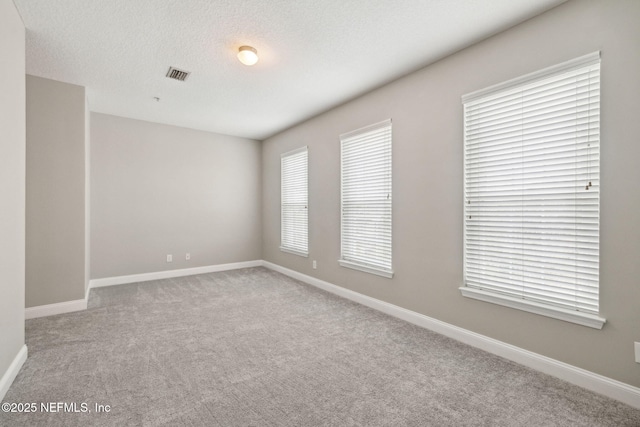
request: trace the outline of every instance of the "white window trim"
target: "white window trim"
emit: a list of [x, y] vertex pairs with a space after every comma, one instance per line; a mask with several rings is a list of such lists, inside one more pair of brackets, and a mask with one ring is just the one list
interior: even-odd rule
[[290, 254], [297, 255], [303, 257], [308, 258], [309, 254], [307, 253], [309, 252], [297, 251], [293, 249], [281, 246], [279, 248], [281, 252], [289, 253]]
[[380, 276], [387, 278], [393, 278], [394, 273], [393, 270], [389, 270], [372, 267], [367, 266], [363, 264], [354, 263], [346, 260], [339, 259], [338, 261], [340, 266], [360, 271]]
[[463, 286], [459, 288], [461, 294], [465, 297], [508, 307], [561, 320], [586, 326], [597, 329], [602, 329], [606, 319], [596, 315], [576, 311], [568, 310], [558, 307], [541, 304], [531, 301], [511, 297], [470, 287]]
[[[388, 269], [376, 267], [365, 263], [360, 263], [349, 260], [343, 258], [342, 250], [342, 246], [344, 242], [344, 222], [342, 217], [343, 207], [342, 208], [343, 200], [342, 190], [343, 188], [343, 171], [341, 166], [341, 247], [341, 257], [338, 261], [339, 265], [343, 267], [348, 268], [367, 273], [376, 275], [387, 278], [393, 278], [394, 273], [393, 269]], [[383, 121], [366, 126], [340, 135], [341, 145], [341, 165], [342, 163], [342, 140], [346, 138], [366, 132], [373, 129], [392, 125], [391, 118]]]
[[[308, 258], [309, 236], [309, 228], [308, 217], [309, 211], [308, 188], [308, 146], [304, 146], [281, 154], [281, 159], [293, 155], [304, 152], [307, 152], [307, 171], [307, 203], [306, 207], [307, 217], [307, 251], [299, 251], [294, 248], [282, 246], [282, 199], [281, 202], [281, 217], [280, 221], [281, 233], [281, 243], [279, 247], [280, 251], [286, 253]], [[281, 171], [281, 198], [282, 196], [282, 169]]]
[[[601, 329], [606, 322], [606, 318], [590, 313], [581, 312], [518, 298], [467, 286], [462, 286], [458, 289], [464, 297], [470, 298], [549, 317], [597, 329]], [[553, 66], [495, 85], [465, 95], [461, 98], [463, 104], [496, 92], [510, 89], [565, 71], [588, 65], [600, 60], [600, 53], [599, 51]], [[466, 230], [464, 224], [462, 230]]]

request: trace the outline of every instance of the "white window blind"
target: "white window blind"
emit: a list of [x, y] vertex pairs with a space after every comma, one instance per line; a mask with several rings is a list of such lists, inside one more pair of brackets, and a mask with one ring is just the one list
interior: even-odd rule
[[392, 130], [391, 120], [387, 120], [340, 136], [341, 144], [341, 254], [340, 265], [392, 278]]
[[461, 288], [464, 295], [600, 328], [604, 322], [599, 314], [599, 233], [600, 59], [599, 52], [463, 97], [465, 142], [465, 209], [464, 232], [465, 288]]
[[303, 256], [308, 256], [308, 151], [306, 146], [296, 150], [281, 155], [281, 250]]

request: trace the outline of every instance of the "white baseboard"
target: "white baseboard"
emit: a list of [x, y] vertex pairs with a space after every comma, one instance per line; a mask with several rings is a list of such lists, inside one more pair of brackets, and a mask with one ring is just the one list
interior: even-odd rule
[[624, 383], [506, 343], [482, 335], [403, 308], [292, 270], [264, 260], [263, 265], [268, 268], [329, 292], [401, 319], [494, 354], [592, 391], [620, 401], [640, 410], [640, 388], [635, 387]]
[[95, 279], [90, 280], [90, 288], [118, 285], [163, 279], [180, 277], [208, 273], [262, 266], [262, 260], [251, 261], [223, 264], [190, 268], [164, 271], [147, 273], [129, 275]]
[[0, 401], [2, 401], [13, 382], [27, 358], [28, 353], [27, 346], [23, 345], [18, 352], [14, 359], [0, 379]]
[[87, 309], [89, 295], [91, 288], [140, 282], [208, 273], [261, 266], [263, 262], [260, 260], [225, 264], [157, 272], [146, 273], [90, 280], [84, 299], [70, 301], [26, 308], [25, 313], [25, 319], [30, 319], [85, 310]]
[[25, 319], [30, 319], [54, 315], [85, 310], [87, 307], [87, 298], [69, 301], [26, 308], [25, 311]]

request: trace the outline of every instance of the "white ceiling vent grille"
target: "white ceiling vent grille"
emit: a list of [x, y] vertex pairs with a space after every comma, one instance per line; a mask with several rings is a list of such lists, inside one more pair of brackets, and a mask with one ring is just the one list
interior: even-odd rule
[[185, 81], [186, 79], [190, 74], [190, 72], [185, 71], [172, 67], [170, 67], [166, 75], [166, 77], [177, 80], [181, 81]]

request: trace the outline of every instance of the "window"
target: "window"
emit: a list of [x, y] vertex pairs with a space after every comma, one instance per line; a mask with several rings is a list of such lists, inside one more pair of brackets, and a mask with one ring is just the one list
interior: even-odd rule
[[281, 251], [303, 256], [308, 256], [308, 152], [306, 146], [296, 150], [281, 155]]
[[599, 130], [600, 58], [598, 52], [463, 97], [465, 142], [464, 189], [464, 286], [460, 290], [465, 296], [512, 307], [600, 329], [605, 321], [599, 315]]
[[392, 166], [391, 162], [392, 136], [391, 120], [387, 120], [340, 136], [341, 146], [341, 252], [340, 265], [391, 278], [393, 274], [392, 267]]

